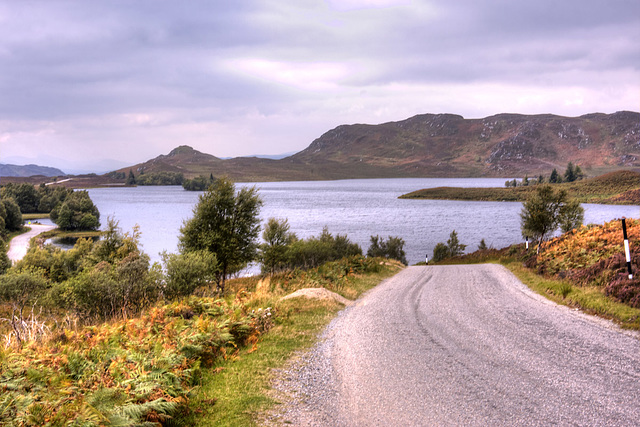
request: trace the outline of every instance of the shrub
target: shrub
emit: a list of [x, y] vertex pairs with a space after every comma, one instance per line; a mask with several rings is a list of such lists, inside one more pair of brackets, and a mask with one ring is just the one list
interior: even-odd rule
[[318, 267], [326, 262], [338, 260], [342, 258], [357, 255], [362, 255], [362, 250], [359, 245], [351, 242], [346, 235], [331, 235], [325, 226], [322, 233], [319, 237], [312, 237], [305, 240], [299, 240], [290, 245], [287, 254], [289, 269], [293, 269], [297, 268], [308, 269]]
[[408, 264], [405, 252], [403, 249], [405, 243], [402, 238], [389, 236], [387, 241], [377, 236], [370, 236], [371, 244], [367, 252], [367, 257], [381, 257], [398, 260], [404, 264]]
[[433, 260], [434, 262], [438, 262], [443, 260], [449, 257], [449, 252], [448, 248], [444, 243], [440, 242], [439, 241], [434, 248], [433, 255]]
[[219, 272], [218, 261], [213, 253], [206, 251], [199, 251], [189, 252], [182, 254], [169, 254], [165, 251], [162, 255], [165, 271], [165, 281], [163, 289], [163, 294], [165, 298], [172, 299], [183, 296], [191, 295], [196, 288], [203, 286], [208, 285], [216, 280], [216, 276]]

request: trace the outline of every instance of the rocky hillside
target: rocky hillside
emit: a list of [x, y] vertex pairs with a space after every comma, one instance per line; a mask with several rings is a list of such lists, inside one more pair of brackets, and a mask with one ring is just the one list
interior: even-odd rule
[[187, 177], [212, 174], [216, 176], [226, 175], [235, 180], [250, 181], [406, 177], [448, 177], [515, 176], [549, 174], [554, 167], [562, 173], [569, 161], [581, 166], [584, 172], [592, 176], [618, 169], [640, 168], [640, 112], [619, 112], [610, 115], [597, 113], [573, 118], [550, 115], [531, 115], [501, 114], [481, 119], [468, 119], [452, 114], [423, 114], [402, 121], [373, 125], [343, 125], [329, 131], [311, 143], [305, 150], [283, 159], [278, 160], [248, 157], [225, 160], [182, 146], [164, 155], [120, 171], [149, 172], [166, 171], [183, 173]]
[[403, 121], [374, 125], [342, 125], [324, 134], [303, 151], [294, 155], [292, 159], [310, 164], [335, 163], [347, 166], [362, 164], [373, 165], [384, 170], [393, 170], [397, 176], [506, 176], [548, 173], [555, 167], [562, 171], [570, 160], [588, 170], [592, 168], [600, 170], [640, 167], [640, 112], [619, 112], [614, 114], [593, 114], [572, 118], [550, 115], [533, 115], [500, 114], [482, 119], [467, 119], [453, 114], [419, 115]]

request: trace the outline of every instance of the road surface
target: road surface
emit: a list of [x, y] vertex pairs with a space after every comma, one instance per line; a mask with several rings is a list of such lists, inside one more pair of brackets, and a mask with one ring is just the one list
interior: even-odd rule
[[39, 234], [57, 227], [54, 225], [32, 224], [27, 225], [31, 230], [15, 237], [10, 241], [9, 248], [7, 255], [12, 262], [16, 262], [22, 259], [26, 255], [29, 245], [31, 239]]
[[620, 331], [610, 323], [552, 303], [530, 291], [501, 265], [464, 265], [459, 266], [409, 267], [368, 293], [353, 306], [343, 310], [327, 329], [319, 345], [283, 375], [276, 388], [288, 390], [290, 400], [276, 417], [282, 422], [308, 426], [437, 426], [460, 425], [478, 426], [499, 425], [587, 425], [640, 426], [640, 341], [635, 333]]

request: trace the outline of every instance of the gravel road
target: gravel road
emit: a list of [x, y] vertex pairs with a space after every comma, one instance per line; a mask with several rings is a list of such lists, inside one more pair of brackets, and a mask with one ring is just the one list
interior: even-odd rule
[[326, 330], [318, 346], [281, 373], [275, 387], [285, 403], [267, 423], [312, 426], [541, 425], [640, 426], [640, 341], [637, 334], [620, 330], [610, 323], [555, 304], [531, 292], [501, 265], [463, 265], [459, 266], [409, 267], [368, 293], [354, 305], [342, 311]]
[[12, 262], [16, 262], [22, 259], [26, 254], [29, 247], [29, 243], [31, 239], [39, 234], [56, 228], [56, 225], [31, 224], [27, 226], [32, 229], [31, 230], [15, 237], [11, 240], [7, 254], [9, 258]]

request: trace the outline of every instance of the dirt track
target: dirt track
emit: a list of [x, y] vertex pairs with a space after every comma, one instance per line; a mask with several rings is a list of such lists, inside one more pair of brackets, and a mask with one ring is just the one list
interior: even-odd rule
[[29, 245], [31, 239], [39, 234], [57, 228], [53, 225], [31, 224], [27, 226], [32, 229], [31, 230], [13, 238], [9, 245], [9, 249], [7, 254], [12, 263], [19, 261], [26, 255]]

